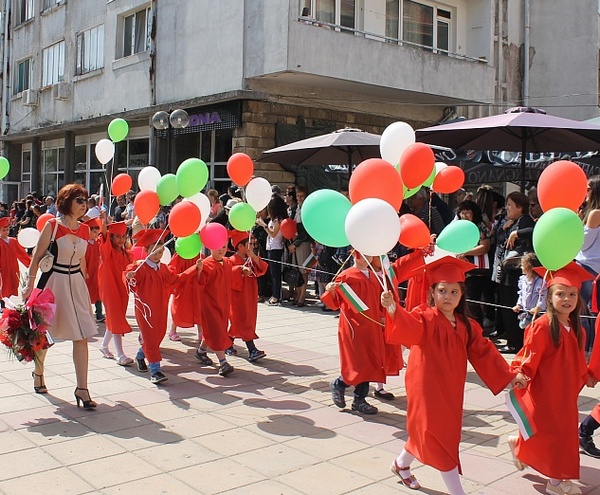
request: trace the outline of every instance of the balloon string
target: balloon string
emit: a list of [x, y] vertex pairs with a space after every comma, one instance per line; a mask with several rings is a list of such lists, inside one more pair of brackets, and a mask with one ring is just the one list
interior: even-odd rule
[[384, 284], [380, 278], [372, 265], [365, 256], [363, 256], [368, 266], [372, 271], [383, 290], [385, 292], [387, 292], [387, 288]]

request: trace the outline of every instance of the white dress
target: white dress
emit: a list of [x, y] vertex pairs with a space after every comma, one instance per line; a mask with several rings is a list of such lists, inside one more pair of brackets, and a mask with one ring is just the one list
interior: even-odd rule
[[[54, 244], [50, 250], [55, 256], [53, 268], [49, 272], [42, 274], [37, 287], [41, 289], [48, 288], [54, 293], [56, 307], [56, 312], [54, 320], [50, 328], [50, 333], [53, 339], [66, 340], [79, 340], [88, 339], [97, 333], [97, 327], [93, 315], [86, 283], [80, 268], [80, 261], [84, 259], [88, 243], [89, 229], [86, 225], [81, 224], [75, 234], [68, 228], [59, 223]], [[50, 224], [54, 230], [54, 223]]]

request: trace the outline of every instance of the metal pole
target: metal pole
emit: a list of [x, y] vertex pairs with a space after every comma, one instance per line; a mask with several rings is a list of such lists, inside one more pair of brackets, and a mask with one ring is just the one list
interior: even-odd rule
[[526, 137], [522, 137], [521, 158], [521, 178], [520, 189], [521, 193], [525, 193], [525, 184], [526, 176], [525, 178], [526, 170], [526, 157], [527, 141]]

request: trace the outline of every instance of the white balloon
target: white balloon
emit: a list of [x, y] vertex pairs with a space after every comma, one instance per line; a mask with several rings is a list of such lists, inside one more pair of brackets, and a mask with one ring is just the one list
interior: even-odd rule
[[442, 162], [435, 162], [435, 173], [436, 175], [443, 169], [447, 167], [448, 167], [448, 165]]
[[189, 201], [193, 203], [197, 206], [201, 213], [201, 220], [196, 232], [202, 229], [206, 223], [209, 217], [211, 208], [210, 200], [204, 193], [198, 193], [190, 197], [186, 198], [182, 201]]
[[96, 144], [95, 149], [95, 153], [98, 160], [101, 164], [105, 165], [113, 159], [115, 152], [115, 147], [113, 142], [109, 139], [100, 139]]
[[256, 177], [246, 184], [246, 199], [248, 204], [256, 211], [260, 211], [266, 207], [272, 198], [272, 188], [270, 183], [265, 179], [261, 177]]
[[345, 232], [352, 246], [364, 255], [375, 256], [382, 255], [393, 249], [398, 241], [400, 234], [400, 224], [398, 215], [392, 206], [385, 201], [378, 198], [368, 198], [358, 202], [352, 206], [345, 220]]
[[161, 257], [160, 262], [160, 263], [167, 264], [171, 261], [171, 257], [172, 257], [171, 253], [169, 249], [165, 247], [165, 248]]
[[160, 171], [156, 168], [152, 166], [145, 166], [140, 172], [138, 176], [138, 183], [140, 190], [150, 190], [156, 192], [157, 185], [161, 177]]
[[408, 146], [415, 143], [415, 133], [411, 126], [404, 122], [394, 122], [387, 127], [382, 134], [380, 142], [380, 153], [382, 158], [394, 165], [399, 163], [401, 155]]
[[18, 234], [17, 239], [20, 245], [25, 248], [31, 248], [35, 247], [37, 243], [40, 236], [40, 232], [35, 228], [28, 227], [30, 228], [25, 228], [21, 230]]

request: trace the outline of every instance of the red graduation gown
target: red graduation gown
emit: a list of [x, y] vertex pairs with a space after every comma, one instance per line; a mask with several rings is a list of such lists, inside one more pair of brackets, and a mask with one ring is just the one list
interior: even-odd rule
[[[595, 380], [600, 381], [600, 345], [594, 345], [592, 351], [591, 358], [590, 356], [589, 370], [590, 374]], [[600, 318], [596, 318], [595, 329], [595, 338], [594, 342], [600, 342]], [[594, 408], [591, 413], [596, 421], [600, 422], [600, 402]]]
[[[195, 276], [197, 272], [195, 265], [178, 274], [172, 273], [165, 264], [160, 263], [157, 270], [144, 261], [135, 275], [135, 284], [131, 287], [136, 297], [135, 310], [136, 320], [142, 336], [142, 348], [147, 359], [150, 363], [161, 362], [160, 345], [166, 333], [169, 297], [176, 285], [184, 282]], [[134, 263], [127, 266], [125, 273], [136, 270], [140, 263]]]
[[[334, 310], [340, 309], [340, 314], [338, 326], [338, 344], [340, 356], [341, 375], [345, 383], [354, 386], [367, 381], [378, 382], [384, 382], [386, 375], [384, 333], [384, 327], [376, 322], [382, 322], [385, 317], [380, 300], [382, 288], [371, 271], [368, 278], [362, 271], [354, 266], [345, 270], [336, 278], [336, 282], [346, 282], [365, 303], [369, 308], [364, 314], [358, 312], [338, 294], [327, 291], [321, 296], [321, 300], [330, 308]], [[365, 314], [374, 321], [366, 319]]]
[[223, 258], [222, 263], [209, 256], [204, 261], [202, 271], [199, 278], [200, 288], [203, 294], [202, 315], [202, 326], [203, 338], [212, 351], [223, 351], [231, 346], [232, 342], [227, 332], [231, 298], [231, 283], [233, 262], [228, 258]]
[[[189, 328], [197, 325], [201, 329], [201, 310], [202, 300], [200, 288], [197, 283], [178, 284], [173, 292], [173, 296], [171, 302], [171, 315], [174, 323], [177, 327], [184, 328]], [[176, 254], [172, 258], [168, 266], [172, 273], [178, 274], [195, 265], [200, 256], [197, 256], [191, 259], [185, 259]]]
[[9, 237], [7, 242], [0, 238], [0, 273], [1, 297], [9, 297], [14, 295], [18, 295], [19, 284], [20, 280], [20, 272], [17, 260], [21, 261], [26, 267], [29, 267], [31, 259], [22, 246], [18, 243], [17, 239]]
[[126, 315], [129, 298], [127, 287], [122, 278], [123, 272], [129, 264], [133, 262], [133, 257], [130, 252], [124, 249], [119, 250], [113, 247], [109, 238], [100, 240], [100, 256], [101, 260], [98, 270], [99, 294], [105, 308], [106, 318], [106, 328], [110, 330], [113, 334], [119, 334], [123, 335], [132, 331], [131, 327], [126, 319]]
[[524, 345], [515, 358], [511, 366], [513, 370], [522, 370], [524, 374], [530, 378], [527, 388], [521, 392], [525, 395], [524, 401], [535, 404], [531, 411], [537, 432], [525, 442], [520, 435], [516, 447], [516, 454], [520, 460], [546, 476], [557, 479], [579, 479], [578, 406], [578, 395], [587, 379], [588, 373], [584, 351], [585, 345], [579, 349], [576, 336], [561, 325], [559, 346], [555, 348], [551, 338], [549, 320], [547, 314], [541, 316], [526, 329]]
[[86, 266], [88, 278], [86, 279], [86, 283], [90, 297], [90, 301], [93, 305], [97, 301], [102, 300], [100, 299], [99, 284], [99, 278], [98, 274], [100, 261], [100, 243], [97, 239], [96, 241], [88, 241], [88, 244], [85, 255]]
[[460, 471], [459, 448], [462, 426], [464, 389], [467, 369], [467, 360], [471, 363], [488, 388], [496, 395], [505, 388], [515, 375], [510, 371], [507, 363], [492, 343], [482, 335], [482, 329], [475, 320], [469, 319], [471, 326], [471, 338], [469, 339], [465, 322], [458, 315], [456, 328], [435, 308], [420, 306], [409, 313], [398, 305], [393, 316], [388, 318], [391, 327], [387, 338], [392, 342], [411, 347], [406, 373], [405, 382], [407, 398], [407, 430], [410, 436], [404, 448], [422, 462], [441, 471], [448, 471], [458, 466]]
[[258, 289], [257, 277], [264, 275], [268, 269], [268, 264], [259, 258], [258, 266], [250, 261], [248, 265], [252, 270], [252, 274], [248, 276], [243, 274], [243, 267], [246, 260], [236, 254], [228, 258], [232, 261], [232, 285], [230, 313], [230, 325], [228, 333], [231, 338], [240, 338], [245, 342], [251, 340], [258, 339], [256, 332]]

